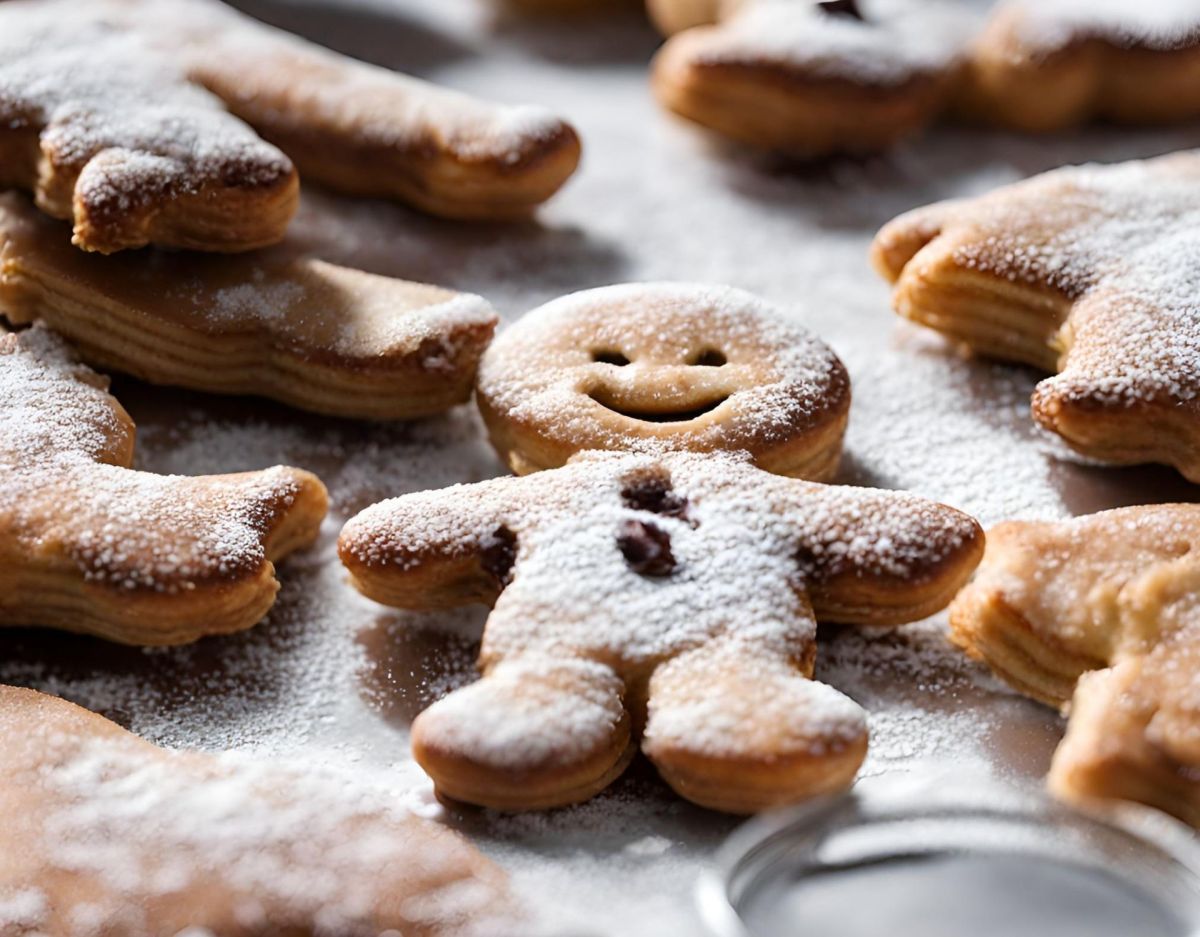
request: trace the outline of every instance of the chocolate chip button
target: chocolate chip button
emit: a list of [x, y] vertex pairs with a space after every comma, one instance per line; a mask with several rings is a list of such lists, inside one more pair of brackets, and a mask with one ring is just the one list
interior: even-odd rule
[[481, 564], [485, 572], [492, 576], [501, 587], [506, 586], [511, 580], [512, 569], [515, 562], [517, 542], [516, 534], [506, 526], [502, 525], [495, 530], [483, 548], [481, 555]]
[[672, 553], [669, 533], [658, 526], [635, 519], [628, 519], [622, 522], [617, 538], [618, 546], [631, 569], [640, 575], [658, 577], [670, 575], [676, 566], [676, 561]]
[[686, 519], [688, 511], [688, 500], [673, 491], [668, 480], [657, 476], [646, 476], [630, 482], [622, 491], [622, 499], [626, 506], [635, 510], [641, 510], [662, 515]]
[[857, 0], [818, 0], [816, 5], [821, 12], [829, 15], [846, 17], [865, 22], [866, 19], [858, 5]]

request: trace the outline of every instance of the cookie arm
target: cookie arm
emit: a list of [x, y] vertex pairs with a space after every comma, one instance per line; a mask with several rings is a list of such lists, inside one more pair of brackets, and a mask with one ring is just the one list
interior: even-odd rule
[[980, 561], [984, 547], [984, 535], [977, 521], [958, 510], [906, 493], [833, 486], [794, 500], [789, 510], [801, 526], [797, 556], [803, 582], [819, 620], [874, 625], [891, 625], [917, 620], [944, 608]]
[[492, 604], [508, 580], [518, 550], [517, 535], [503, 520], [525, 489], [520, 478], [502, 478], [479, 483], [417, 493], [381, 502], [365, 509], [346, 523], [338, 540], [339, 555], [357, 589], [370, 598], [387, 605], [415, 609], [447, 608], [474, 603]]
[[290, 155], [304, 177], [350, 194], [399, 199], [433, 215], [465, 219], [520, 218], [551, 196], [575, 170], [580, 156], [580, 140], [570, 125], [537, 108], [500, 106], [342, 56], [234, 14], [228, 14], [228, 29], [216, 30], [197, 39], [185, 39], [190, 75], [224, 100], [229, 108]]
[[[233, 475], [189, 477], [157, 476], [103, 464], [76, 474], [59, 477], [46, 495], [27, 499], [9, 542], [3, 526], [14, 521], [0, 516], [0, 625], [49, 627], [93, 635], [124, 644], [155, 646], [186, 644], [206, 635], [233, 633], [253, 626], [270, 610], [279, 589], [273, 562], [315, 541], [327, 507], [326, 489], [316, 477], [302, 470], [282, 467]], [[27, 540], [31, 529], [38, 531], [35, 546]]]

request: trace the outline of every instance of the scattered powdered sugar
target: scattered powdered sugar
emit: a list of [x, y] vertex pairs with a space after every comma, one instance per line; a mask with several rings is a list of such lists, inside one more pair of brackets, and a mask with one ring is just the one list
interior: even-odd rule
[[[770, 160], [728, 153], [662, 117], [645, 89], [646, 60], [658, 41], [637, 12], [599, 27], [492, 20], [477, 0], [373, 0], [337, 11], [338, 41], [359, 49], [378, 36], [396, 68], [420, 63], [439, 79], [481, 95], [543, 102], [571, 115], [587, 143], [586, 167], [543, 212], [538, 225], [507, 227], [445, 225], [385, 203], [309, 194], [305, 227], [338, 262], [400, 277], [445, 283], [491, 298], [511, 318], [567, 291], [616, 281], [684, 279], [737, 284], [763, 296], [837, 349], [854, 378], [854, 397], [842, 481], [915, 491], [950, 502], [990, 523], [1009, 517], [1058, 517], [1124, 503], [1191, 496], [1164, 471], [1098, 470], [1063, 462], [1026, 429], [1030, 372], [960, 357], [946, 343], [897, 321], [864, 260], [874, 230], [901, 211], [945, 197], [971, 194], [1066, 161], [1124, 159], [1188, 145], [1187, 131], [1119, 131], [1098, 127], [1050, 140], [942, 128], [879, 159], [789, 170]], [[379, 779], [393, 798], [437, 814], [427, 780], [408, 756], [407, 724], [423, 703], [474, 678], [470, 637], [483, 614], [394, 612], [363, 599], [347, 584], [333, 549], [339, 519], [328, 521], [318, 546], [281, 565], [282, 591], [267, 621], [242, 634], [148, 654], [68, 636], [0, 629], [0, 680], [44, 687], [111, 715], [150, 738], [184, 746], [252, 748]], [[691, 899], [696, 874], [739, 820], [698, 809], [675, 796], [640, 759], [620, 781], [585, 805], [509, 817], [483, 810], [439, 814], [498, 858], [537, 907], [568, 918], [564, 931], [642, 937], [701, 932]], [[119, 394], [138, 421], [140, 468], [187, 474], [240, 471], [286, 462], [314, 469], [329, 485], [336, 510], [345, 515], [391, 495], [488, 477], [501, 471], [472, 416], [463, 411], [413, 426], [367, 427], [125, 382]], [[942, 617], [882, 634], [851, 628], [821, 630], [817, 677], [856, 699], [868, 712], [872, 738], [865, 771], [902, 771], [924, 754], [954, 772], [992, 765], [1001, 773], [1041, 779], [1062, 728], [1054, 711], [1005, 692], [945, 640]], [[659, 855], [630, 855], [625, 849], [651, 835], [672, 845]], [[296, 4], [288, 12], [319, 39], [321, 26]]]
[[1132, 3], [1127, 0], [1009, 0], [1006, 5], [1019, 10], [1019, 38], [1028, 46], [1044, 54], [1089, 39], [1102, 39], [1119, 46], [1171, 50], [1193, 45], [1200, 40], [1200, 10], [1192, 0], [1154, 0], [1142, 3]]
[[838, 78], [878, 85], [896, 85], [951, 68], [962, 58], [976, 18], [957, 5], [936, 0], [927, 3], [908, 0], [859, 0], [864, 19], [826, 13], [815, 3], [792, 0], [752, 0], [741, 7], [702, 48], [699, 59], [706, 63], [777, 61], [804, 70], [816, 77]]

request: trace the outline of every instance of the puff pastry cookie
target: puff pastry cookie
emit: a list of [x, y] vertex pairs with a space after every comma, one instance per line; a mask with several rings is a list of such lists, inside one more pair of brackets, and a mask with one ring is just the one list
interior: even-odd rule
[[850, 403], [850, 380], [839, 358], [813, 334], [782, 319], [770, 305], [748, 293], [726, 287], [661, 283], [620, 285], [585, 291], [558, 299], [524, 316], [489, 348], [479, 370], [477, 399], [494, 447], [517, 474], [561, 465], [577, 451], [589, 449], [717, 451], [750, 451], [759, 466], [775, 473], [825, 480], [836, 472]]
[[338, 549], [359, 590], [385, 604], [418, 609], [493, 602], [480, 656], [482, 679], [443, 698], [413, 723], [413, 751], [444, 797], [504, 809], [540, 809], [587, 799], [622, 773], [639, 745], [673, 789], [689, 801], [743, 814], [849, 785], [868, 745], [864, 713], [853, 701], [812, 679], [817, 619], [883, 626], [918, 619], [944, 606], [979, 560], [983, 536], [973, 519], [942, 505], [902, 493], [820, 485], [774, 475], [753, 466], [745, 454], [639, 454], [588, 452], [557, 469], [408, 495], [370, 507], [346, 523]]
[[[74, 222], [77, 245], [105, 253], [149, 244], [220, 251], [244, 250], [279, 241], [297, 203], [297, 180], [292, 160], [309, 179], [351, 193], [396, 198], [435, 214], [463, 218], [521, 217], [554, 192], [575, 169], [579, 142], [569, 125], [533, 107], [498, 107], [334, 54], [243, 16], [214, 0], [11, 0], [0, 5], [0, 186], [31, 189], [43, 211]], [[284, 151], [262, 141], [244, 120]]]
[[1200, 543], [1200, 505], [1164, 505], [1124, 508], [1057, 523], [1009, 522], [989, 530], [987, 553], [976, 579], [952, 604], [951, 619], [954, 639], [1021, 692], [1054, 706], [1069, 707], [1068, 731], [1051, 764], [1050, 785], [1065, 797], [1111, 797], [1147, 802], [1200, 827], [1200, 563], [1194, 550]]
[[71, 248], [65, 227], [39, 213], [24, 196], [0, 194], [0, 311], [14, 325], [40, 320], [71, 340], [83, 360], [92, 365], [128, 373], [148, 381], [216, 393], [262, 395], [314, 412], [368, 419], [409, 419], [439, 412], [469, 399], [479, 359], [491, 338], [498, 317], [484, 299], [432, 286], [379, 276], [296, 255], [283, 248], [233, 258], [191, 253], [143, 253], [112, 257], [96, 257]]
[[1010, 0], [1000, 5], [972, 49], [963, 82], [955, 94], [958, 110], [970, 118], [1033, 132], [1057, 130], [1095, 119], [1137, 124], [1176, 122], [1200, 117], [1200, 8], [1191, 0], [1155, 0], [1139, 3], [1104, 0]]
[[454, 833], [391, 808], [385, 797], [332, 778], [256, 762], [159, 749], [101, 717], [58, 699], [25, 689], [0, 686], [0, 813], [0, 932], [9, 937], [139, 937], [201, 933], [215, 937], [336, 934], [351, 937], [402, 934], [406, 937], [499, 937], [527, 933], [502, 872]]
[[326, 509], [327, 493], [315, 475], [286, 466], [234, 475], [193, 477], [161, 476], [132, 470], [134, 427], [128, 415], [105, 390], [108, 381], [74, 361], [64, 342], [42, 326], [0, 336], [0, 590], [0, 625], [34, 625], [92, 634], [123, 643], [152, 645], [175, 644], [250, 627], [266, 614], [279, 588], [272, 561], [314, 541]]
[[653, 66], [653, 88], [666, 108], [719, 133], [746, 143], [813, 157], [836, 153], [877, 151], [925, 126], [943, 110], [960, 69], [969, 22], [954, 6], [905, 0], [708, 0], [655, 0], [650, 12], [673, 35], [658, 53]]
[[1038, 385], [1031, 404], [1035, 419], [1083, 454], [1114, 463], [1161, 462], [1173, 465], [1189, 479], [1200, 482], [1200, 313], [1196, 272], [1200, 258], [1200, 155], [1186, 152], [1153, 160], [1056, 170], [978, 198], [943, 203], [911, 212], [886, 225], [876, 237], [871, 256], [877, 269], [895, 285], [893, 304], [899, 314], [935, 329], [981, 353], [1059, 372]]

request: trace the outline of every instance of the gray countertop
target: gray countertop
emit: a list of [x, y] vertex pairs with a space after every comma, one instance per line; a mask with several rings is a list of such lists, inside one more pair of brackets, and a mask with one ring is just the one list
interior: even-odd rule
[[[950, 127], [937, 130], [881, 158], [798, 167], [722, 145], [658, 111], [647, 89], [646, 63], [658, 40], [636, 9], [552, 25], [495, 16], [482, 0], [355, 0], [338, 4], [248, 0], [242, 6], [336, 48], [496, 99], [545, 104], [574, 121], [586, 146], [582, 170], [532, 224], [475, 226], [430, 220], [393, 205], [308, 192], [293, 235], [333, 261], [484, 294], [510, 319], [566, 291], [623, 281], [671, 279], [728, 283], [765, 295], [827, 340], [849, 365], [855, 396], [840, 482], [913, 490], [949, 502], [990, 524], [1008, 517], [1060, 517], [1135, 502], [1190, 499], [1194, 490], [1166, 468], [1106, 469], [1082, 465], [1030, 425], [1027, 400], [1038, 375], [1024, 369], [970, 360], [890, 313], [887, 289], [866, 264], [867, 247], [876, 228], [903, 210], [948, 196], [975, 193], [1060, 164], [1151, 155], [1200, 143], [1200, 129], [1137, 132], [1114, 129], [1035, 139]], [[582, 922], [590, 932], [628, 937], [697, 933], [690, 895], [694, 877], [737, 821], [682, 803], [640, 762], [608, 792], [579, 808], [513, 817], [441, 810], [408, 753], [408, 724], [422, 706], [469, 678], [483, 611], [418, 615], [378, 607], [353, 593], [337, 564], [332, 542], [347, 515], [383, 497], [500, 473], [470, 409], [411, 426], [368, 426], [302, 416], [277, 405], [155, 389], [119, 378], [114, 389], [139, 424], [140, 467], [161, 472], [224, 472], [285, 462], [313, 469], [328, 483], [335, 504], [318, 547], [281, 565], [281, 598], [266, 622], [246, 634], [167, 651], [130, 650], [63, 635], [13, 631], [0, 636], [0, 680], [44, 688], [102, 712], [154, 740], [175, 745], [256, 750], [281, 759], [333, 762], [384, 775], [402, 801], [463, 831], [510, 870], [520, 888], [557, 920]], [[1056, 714], [1005, 690], [945, 643], [943, 616], [890, 633], [823, 630], [817, 676], [854, 697], [872, 712], [872, 746], [864, 774], [894, 771], [924, 760], [1019, 780], [1043, 774], [1062, 727]]]

